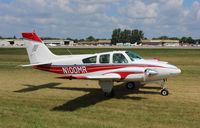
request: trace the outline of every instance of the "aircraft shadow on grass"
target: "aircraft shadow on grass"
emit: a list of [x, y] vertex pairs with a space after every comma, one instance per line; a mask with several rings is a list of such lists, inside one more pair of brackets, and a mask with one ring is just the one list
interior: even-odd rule
[[[124, 84], [119, 84], [121, 85], [114, 86], [114, 91], [115, 89], [116, 94], [115, 96], [111, 98], [105, 97], [101, 94], [103, 94], [101, 89], [99, 88], [80, 88], [74, 87], [76, 88], [70, 87], [59, 87], [58, 85], [62, 84], [60, 83], [46, 83], [48, 84], [36, 85], [23, 85], [28, 87], [20, 90], [13, 91], [15, 92], [22, 93], [37, 91], [41, 89], [47, 89], [45, 88], [52, 89], [70, 90], [75, 91], [83, 91], [88, 93], [84, 95], [79, 97], [78, 97], [63, 104], [55, 107], [50, 110], [55, 111], [74, 111], [83, 108], [88, 107], [97, 103], [114, 98], [119, 99], [128, 99], [138, 101], [146, 98], [138, 96], [129, 96], [129, 94], [159, 94], [159, 92], [151, 91], [131, 90], [127, 90], [124, 86]], [[141, 88], [152, 89], [159, 89], [156, 87], [143, 87]]]
[[24, 88], [19, 90], [17, 90], [13, 92], [24, 93], [29, 92], [36, 91], [41, 89], [52, 88], [56, 86], [62, 84], [60, 83], [46, 83], [48, 84], [36, 85], [29, 85], [27, 84], [22, 86], [26, 86], [28, 88]]

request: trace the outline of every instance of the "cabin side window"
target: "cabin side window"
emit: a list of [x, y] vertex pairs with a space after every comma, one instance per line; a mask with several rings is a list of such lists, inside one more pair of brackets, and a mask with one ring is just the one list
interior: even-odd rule
[[96, 63], [96, 60], [97, 56], [93, 56], [93, 57], [86, 58], [82, 60], [84, 64], [85, 63]]
[[110, 61], [110, 54], [103, 54], [105, 55], [100, 55], [99, 60], [100, 63], [109, 63]]
[[113, 53], [113, 63], [128, 63], [128, 61], [123, 54], [119, 53], [115, 53], [114, 55]]

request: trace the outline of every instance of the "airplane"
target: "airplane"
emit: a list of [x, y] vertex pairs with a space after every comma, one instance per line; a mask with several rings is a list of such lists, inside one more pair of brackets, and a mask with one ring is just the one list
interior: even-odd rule
[[127, 89], [138, 89], [146, 84], [150, 82], [159, 81], [161, 86], [161, 90], [160, 94], [163, 96], [167, 96], [170, 93], [165, 85], [167, 78], [180, 74], [181, 70], [175, 66], [170, 64], [167, 62], [156, 59], [144, 59], [137, 54], [131, 51], [116, 51], [106, 52], [91, 54], [69, 55], [56, 55], [52, 53], [40, 38], [35, 32], [23, 32], [22, 35], [28, 55], [30, 64], [26, 65], [20, 65], [23, 67], [32, 67], [35, 69], [61, 74], [63, 76], [57, 77], [63, 79], [81, 79], [98, 80], [100, 86], [104, 93], [105, 97], [113, 97], [115, 93], [113, 87], [115, 82], [124, 82]]

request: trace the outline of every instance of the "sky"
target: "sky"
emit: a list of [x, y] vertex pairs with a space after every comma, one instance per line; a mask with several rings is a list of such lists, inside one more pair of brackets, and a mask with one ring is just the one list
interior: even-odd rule
[[91, 35], [97, 38], [111, 38], [112, 30], [116, 28], [127, 29], [138, 29], [143, 30], [145, 37], [150, 38], [166, 35], [166, 36], [175, 37], [190, 36], [194, 38], [200, 38], [200, 0], [0, 0], [0, 36], [7, 37], [11, 37], [15, 36], [20, 37], [22, 32], [36, 31], [41, 37], [54, 37], [65, 38], [69, 37], [74, 38], [85, 38]]

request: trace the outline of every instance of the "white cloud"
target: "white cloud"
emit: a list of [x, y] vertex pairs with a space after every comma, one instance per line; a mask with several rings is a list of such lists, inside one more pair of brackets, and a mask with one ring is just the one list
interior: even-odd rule
[[135, 1], [127, 6], [129, 7], [127, 8], [125, 8], [123, 9], [128, 11], [124, 13], [127, 13], [128, 15], [129, 16], [133, 18], [139, 18], [148, 17], [146, 18], [150, 17], [150, 18], [158, 16], [157, 15], [157, 11], [156, 13], [157, 8], [157, 4], [155, 3], [154, 3], [147, 5], [141, 1]]
[[198, 10], [197, 15], [197, 20], [200, 21], [200, 10]]
[[44, 36], [73, 37], [81, 38], [86, 36], [93, 35], [99, 37], [105, 37], [109, 38], [111, 35], [112, 29], [119, 27], [124, 28], [138, 28], [144, 30], [146, 36], [151, 37], [155, 37], [163, 35], [174, 36], [179, 36], [186, 35], [200, 38], [198, 33], [200, 33], [199, 25], [200, 17], [200, 2], [195, 0], [189, 8], [189, 6], [185, 7], [183, 0], [136, 0], [97, 0], [53, 0], [55, 1], [47, 0], [30, 0], [26, 1], [22, 0], [14, 0], [8, 3], [0, 2], [0, 22], [1, 20], [0, 29], [1, 27], [0, 34], [2, 36], [12, 36], [12, 34], [16, 34], [24, 31], [30, 31], [35, 29]]
[[200, 2], [196, 1], [194, 1], [192, 5], [194, 13], [195, 13], [196, 17], [197, 20], [200, 21]]
[[95, 13], [99, 11], [100, 11], [101, 8], [105, 8], [104, 7], [103, 5], [95, 4], [79, 4], [78, 9], [77, 9], [79, 13], [87, 13], [85, 14], [91, 13]]

